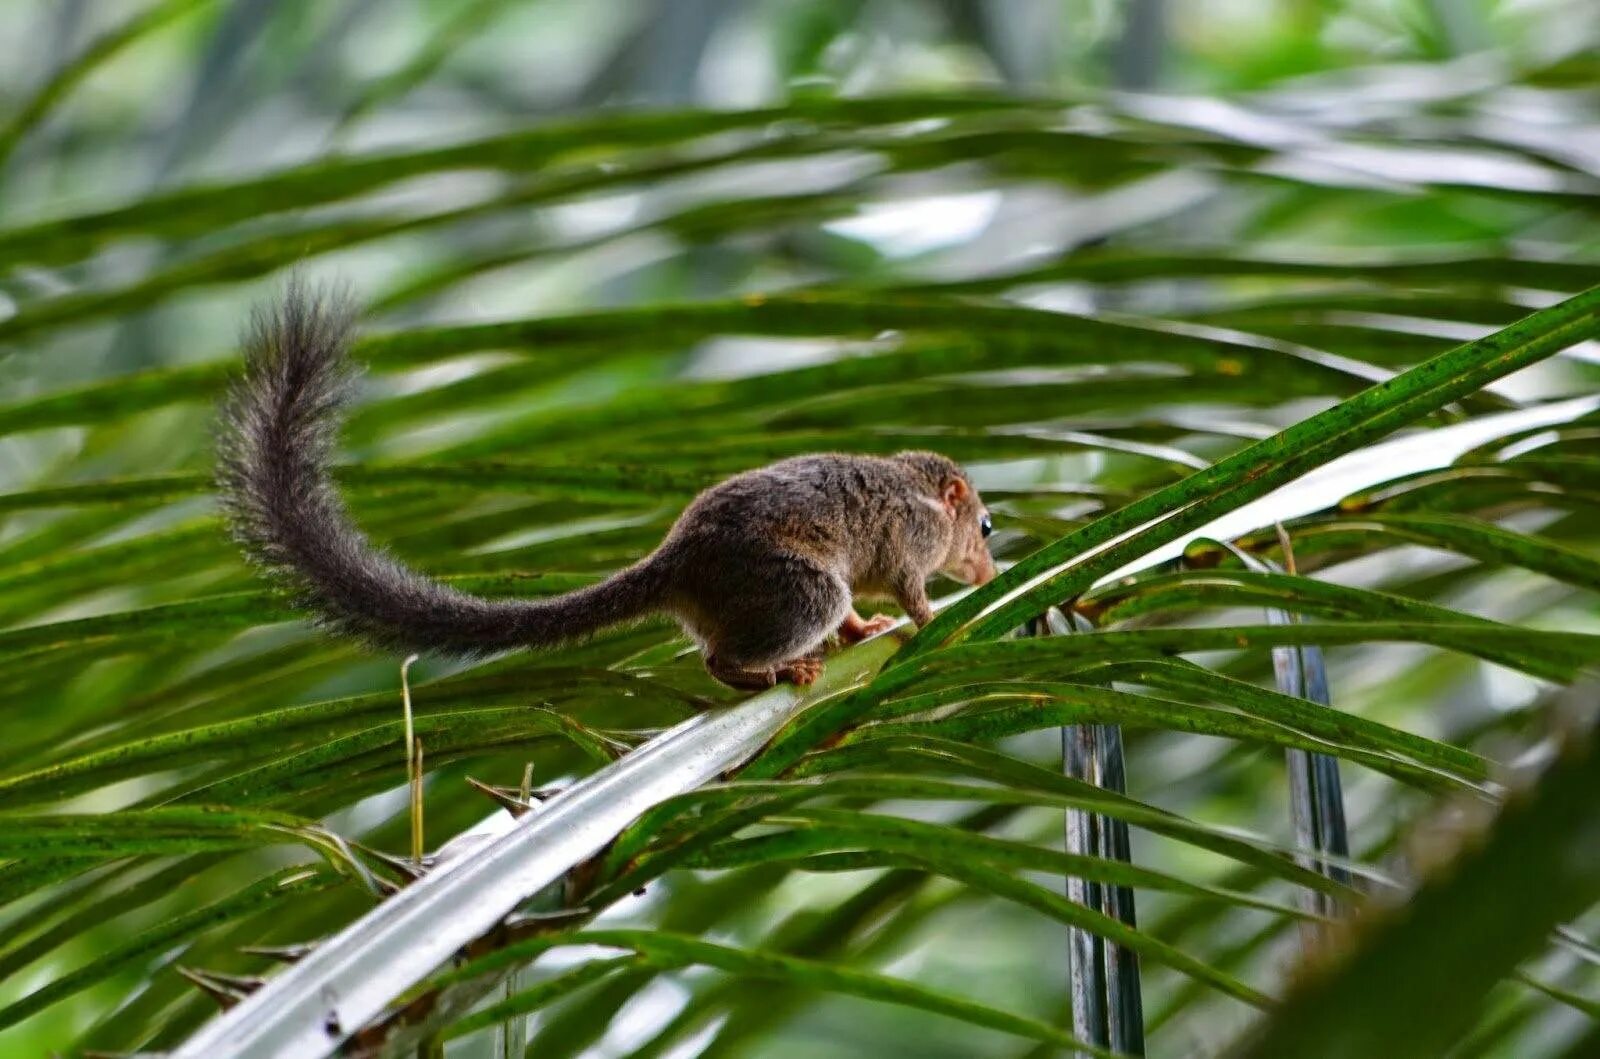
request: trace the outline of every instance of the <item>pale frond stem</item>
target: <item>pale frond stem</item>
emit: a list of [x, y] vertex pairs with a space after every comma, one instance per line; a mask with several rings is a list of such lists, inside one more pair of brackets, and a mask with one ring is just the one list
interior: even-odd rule
[[[1341, 858], [1348, 857], [1349, 846], [1338, 761], [1333, 756], [1301, 750], [1286, 750], [1292, 815], [1297, 845], [1307, 852], [1298, 858], [1303, 865], [1348, 885], [1352, 880], [1349, 872], [1320, 855], [1328, 854]], [[1274, 665], [1279, 691], [1327, 706], [1331, 705], [1324, 659], [1319, 647], [1303, 646], [1273, 649]], [[1304, 910], [1330, 917], [1340, 915], [1340, 907], [1331, 896], [1301, 888], [1297, 901]], [[1320, 921], [1308, 920], [1300, 925], [1306, 944], [1316, 945], [1326, 928]], [[1268, 620], [1274, 624], [1290, 624], [1297, 619], [1281, 611], [1271, 611]]]
[[[1348, 885], [1353, 883], [1352, 875], [1338, 862], [1349, 857], [1349, 841], [1338, 760], [1330, 755], [1295, 749], [1285, 750], [1292, 821], [1296, 845], [1302, 852], [1296, 859], [1305, 867]], [[1319, 646], [1274, 647], [1272, 655], [1276, 686], [1281, 693], [1332, 707], [1324, 656]], [[1296, 894], [1298, 907], [1321, 918], [1304, 920], [1299, 927], [1305, 949], [1321, 948], [1328, 928], [1327, 921], [1338, 917], [1344, 911], [1332, 896], [1301, 887]], [[1269, 560], [1257, 558], [1230, 544], [1228, 548], [1251, 569], [1278, 572], [1281, 567]], [[1296, 574], [1291, 542], [1281, 523], [1275, 526], [1284, 559], [1282, 570]], [[1270, 624], [1291, 624], [1299, 621], [1297, 614], [1270, 608], [1265, 613]]]
[[[522, 1059], [527, 1048], [529, 1015], [521, 1013], [508, 1017], [497, 1026], [495, 1034], [496, 1054], [500, 1059]], [[516, 968], [508, 974], [501, 988], [501, 1001], [508, 1001], [522, 992], [526, 979], [525, 968]], [[525, 763], [518, 791], [519, 799], [525, 809], [531, 805], [534, 794], [533, 785], [534, 763], [530, 761]]]
[[[810, 705], [864, 686], [904, 642], [900, 637], [884, 634], [834, 655], [819, 681], [806, 690], [782, 683], [727, 710], [700, 712], [614, 762], [573, 783], [521, 819], [485, 832], [486, 839], [446, 870], [427, 873], [334, 935], [228, 1012], [201, 1027], [172, 1053], [176, 1057], [330, 1056], [357, 1030], [384, 1015], [391, 1002], [476, 940], [498, 928], [508, 914], [594, 856], [644, 812], [671, 797], [692, 790], [749, 761]], [[505, 975], [499, 972], [441, 990], [426, 1011], [403, 1009], [374, 1033], [382, 1039], [370, 1048], [384, 1055], [412, 1054], [420, 1042], [497, 991]], [[586, 917], [591, 909], [563, 909], [568, 916]]]
[[425, 848], [423, 790], [423, 743], [418, 737], [413, 744], [413, 768], [409, 779], [410, 799], [411, 850], [413, 863], [417, 865], [422, 865]]
[[[1074, 1036], [1128, 1055], [1144, 1055], [1142, 995], [1137, 955], [1090, 932], [1069, 928], [1069, 969]], [[1088, 724], [1061, 728], [1062, 766], [1064, 774], [1119, 793], [1127, 791], [1120, 725]], [[1065, 851], [1128, 863], [1132, 861], [1127, 823], [1077, 809], [1065, 813]], [[1069, 899], [1136, 927], [1136, 912], [1132, 888], [1102, 884], [1067, 875], [1065, 892]], [[1072, 634], [1085, 619], [1075, 613], [1069, 618], [1052, 611], [1046, 619], [1036, 619], [1027, 625], [1027, 635]]]
[[400, 672], [404, 718], [404, 735], [407, 775], [410, 794], [410, 826], [412, 863], [418, 866], [422, 864], [424, 852], [424, 842], [422, 792], [422, 746], [414, 731], [414, 716], [409, 684], [409, 669], [419, 656], [411, 653], [402, 663]]

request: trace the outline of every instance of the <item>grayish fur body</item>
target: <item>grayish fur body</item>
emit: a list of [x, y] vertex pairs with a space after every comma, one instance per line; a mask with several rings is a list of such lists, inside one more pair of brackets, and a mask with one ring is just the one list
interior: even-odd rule
[[982, 506], [957, 465], [936, 453], [904, 453], [887, 458], [834, 454], [797, 457], [735, 476], [699, 494], [653, 553], [594, 586], [548, 599], [491, 600], [460, 592], [402, 564], [369, 540], [351, 521], [328, 470], [344, 406], [356, 377], [346, 352], [354, 315], [345, 299], [293, 283], [277, 306], [257, 312], [244, 339], [246, 370], [223, 405], [219, 447], [219, 486], [233, 531], [250, 557], [269, 571], [327, 626], [389, 649], [476, 655], [512, 648], [554, 646], [661, 611], [673, 616], [702, 647], [711, 674], [737, 687], [761, 687], [785, 676], [804, 683], [814, 672], [811, 660], [830, 633], [862, 630], [851, 600], [862, 595], [895, 597], [919, 625], [931, 616], [923, 581], [941, 568], [966, 581], [985, 581], [995, 571], [977, 527]]

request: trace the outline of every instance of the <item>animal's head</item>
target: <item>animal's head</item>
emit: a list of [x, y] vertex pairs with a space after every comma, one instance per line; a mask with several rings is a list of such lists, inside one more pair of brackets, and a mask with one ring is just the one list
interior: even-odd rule
[[936, 488], [934, 499], [936, 507], [949, 519], [952, 531], [948, 550], [939, 566], [939, 571], [964, 584], [981, 585], [993, 579], [997, 572], [987, 541], [992, 531], [991, 517], [980, 496], [961, 467], [952, 460], [932, 452], [907, 452], [898, 454], [896, 458], [911, 464], [925, 473]]

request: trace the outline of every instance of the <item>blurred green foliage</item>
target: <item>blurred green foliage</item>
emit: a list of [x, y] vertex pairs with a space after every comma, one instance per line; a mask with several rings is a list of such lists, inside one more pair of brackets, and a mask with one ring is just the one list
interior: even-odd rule
[[[481, 592], [538, 594], [583, 584], [649, 550], [693, 491], [735, 470], [796, 452], [936, 447], [968, 463], [995, 511], [1000, 558], [1058, 564], [1034, 609], [1086, 592], [1069, 568], [1081, 543], [1276, 430], [1312, 442], [1306, 423], [1386, 377], [1510, 324], [1526, 350], [1590, 339], [1501, 380], [1491, 366], [1420, 410], [1439, 429], [1596, 390], [1593, 307], [1518, 320], [1600, 283], [1600, 10], [1585, 0], [1128, 0], [294, 2], [289, 0], [0, 4], [0, 476], [0, 1039], [8, 1055], [172, 1047], [216, 1008], [177, 968], [254, 976], [271, 965], [242, 947], [310, 942], [360, 915], [408, 842], [396, 661], [316, 634], [240, 564], [209, 501], [210, 417], [243, 315], [294, 267], [351, 284], [371, 316], [357, 353], [371, 368], [340, 471], [360, 522], [406, 560]], [[996, 643], [1016, 618], [945, 622], [898, 672], [923, 681], [863, 697], [863, 714], [816, 723], [830, 750], [792, 743], [749, 771], [817, 790], [741, 789], [631, 836], [664, 873], [642, 900], [614, 863], [610, 963], [540, 963], [525, 976], [530, 1055], [1042, 1055], [1066, 1026], [1064, 870], [1136, 885], [1151, 1054], [1223, 1050], [1259, 1017], [1245, 1000], [1280, 996], [1298, 952], [1294, 893], [1318, 882], [1280, 854], [1292, 840], [1280, 747], [1320, 750], [1342, 761], [1354, 860], [1409, 888], [1561, 748], [1574, 757], [1485, 848], [1534, 848], [1510, 865], [1468, 856], [1457, 892], [1424, 886], [1415, 918], [1286, 1010], [1389, 1034], [1371, 965], [1395, 944], [1443, 977], [1465, 959], [1448, 935], [1498, 937], [1456, 995], [1392, 992], [1420, 1026], [1393, 1053], [1454, 1039], [1457, 1055], [1560, 1055], [1594, 1033], [1593, 878], [1544, 871], [1591, 821], [1569, 794], [1593, 688], [1572, 684], [1600, 630], [1599, 417], [1591, 406], [1550, 427], [1496, 435], [1425, 476], [1387, 469], [1288, 523], [1298, 575], [1249, 573], [1218, 548], [1191, 547], [1189, 564], [1089, 591], [1097, 669], [1050, 642]], [[492, 809], [463, 779], [557, 786], [688, 715], [731, 701], [666, 627], [651, 624], [556, 654], [415, 667], [432, 847]], [[1130, 796], [1101, 810], [1134, 825], [1134, 865], [1063, 861], [1060, 811], [1092, 795], [1061, 777], [1056, 725], [1094, 721], [1127, 729]], [[1304, 614], [1303, 638], [1328, 647], [1333, 710], [1273, 691], [1269, 653], [1215, 627], [1256, 627], [1267, 608]], [[447, 1028], [452, 1055], [493, 1055], [502, 1011]], [[696, 851], [676, 844], [730, 818], [745, 823]], [[1552, 880], [1565, 887], [1549, 918], [1522, 914]], [[1254, 479], [1221, 476], [1220, 514]], [[1268, 525], [1241, 544], [1284, 560]]]

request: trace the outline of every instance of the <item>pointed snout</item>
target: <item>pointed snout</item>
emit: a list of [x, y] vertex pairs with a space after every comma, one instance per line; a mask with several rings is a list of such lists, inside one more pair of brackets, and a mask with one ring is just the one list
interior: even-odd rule
[[975, 575], [970, 583], [976, 586], [980, 586], [993, 580], [997, 575], [997, 568], [992, 557], [986, 552], [975, 566]]
[[997, 577], [997, 568], [991, 556], [985, 551], [981, 556], [965, 558], [953, 566], [946, 569], [947, 573], [961, 583], [975, 587], [985, 584]]

